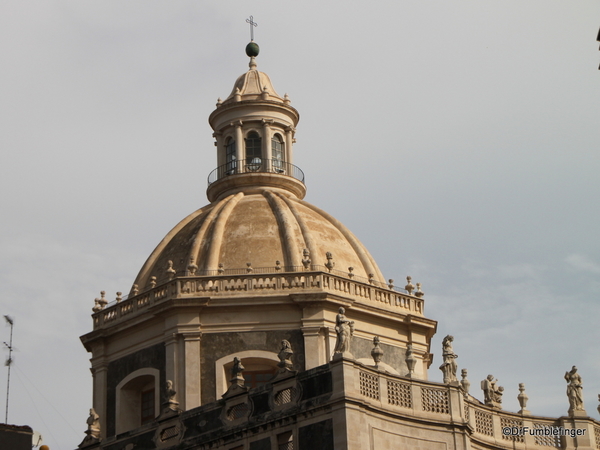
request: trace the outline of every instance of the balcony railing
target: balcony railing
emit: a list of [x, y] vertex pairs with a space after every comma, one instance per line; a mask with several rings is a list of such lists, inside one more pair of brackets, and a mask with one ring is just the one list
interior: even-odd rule
[[284, 175], [292, 177], [304, 183], [304, 173], [299, 167], [284, 161], [276, 159], [267, 160], [256, 157], [248, 160], [235, 160], [218, 167], [211, 172], [208, 177], [208, 183], [209, 187], [213, 183], [226, 177], [247, 173], [271, 173]]

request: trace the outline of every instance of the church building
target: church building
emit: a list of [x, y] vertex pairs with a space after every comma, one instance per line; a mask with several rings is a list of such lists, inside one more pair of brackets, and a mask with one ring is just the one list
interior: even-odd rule
[[252, 41], [246, 48], [250, 69], [236, 79], [229, 97], [219, 101], [208, 120], [214, 132], [217, 164], [208, 177], [208, 205], [183, 218], [160, 242], [139, 271], [128, 294], [109, 302], [103, 291], [93, 307], [93, 330], [80, 338], [91, 357], [93, 396], [86, 435], [79, 448], [87, 450], [204, 449], [233, 450], [542, 449], [600, 449], [600, 423], [588, 417], [577, 400], [580, 390], [576, 368], [567, 374], [573, 400], [568, 416], [559, 418], [535, 417], [526, 410], [527, 395], [522, 391], [520, 413], [502, 411], [502, 389], [492, 375], [482, 382], [484, 401], [475, 398], [465, 371], [459, 381], [451, 335], [444, 338], [441, 366], [444, 383], [427, 380], [433, 358], [430, 344], [438, 323], [425, 315], [423, 291], [408, 278], [403, 288], [385, 279], [372, 256], [356, 236], [330, 214], [303, 200], [307, 188], [302, 170], [294, 164], [294, 144], [299, 115], [287, 94], [280, 96], [267, 75], [257, 69], [258, 45]]

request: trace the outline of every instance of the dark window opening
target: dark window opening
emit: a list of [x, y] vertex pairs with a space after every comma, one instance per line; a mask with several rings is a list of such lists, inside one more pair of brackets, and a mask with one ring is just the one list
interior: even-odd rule
[[247, 170], [252, 171], [257, 171], [260, 169], [262, 161], [261, 157], [261, 153], [262, 141], [260, 136], [255, 132], [250, 132], [245, 140], [246, 150], [246, 164]]
[[272, 149], [273, 168], [275, 172], [280, 173], [284, 172], [284, 168], [283, 161], [285, 160], [284, 153], [284, 144], [282, 139], [280, 135], [275, 135], [271, 141]]
[[143, 425], [153, 421], [155, 417], [155, 389], [150, 389], [141, 392], [141, 424]]
[[237, 165], [236, 158], [236, 141], [230, 138], [227, 141], [225, 148], [226, 148], [226, 174], [229, 175], [236, 172]]
[[249, 388], [253, 388], [258, 387], [264, 385], [273, 379], [276, 370], [272, 369], [273, 370], [249, 371], [244, 371], [243, 374], [245, 381], [245, 386]]

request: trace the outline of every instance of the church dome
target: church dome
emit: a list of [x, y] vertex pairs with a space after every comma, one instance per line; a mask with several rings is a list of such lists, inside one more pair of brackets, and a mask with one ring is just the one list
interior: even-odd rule
[[366, 282], [370, 279], [377, 284], [384, 284], [384, 278], [374, 260], [364, 246], [344, 225], [327, 213], [312, 205], [291, 195], [268, 189], [257, 192], [239, 192], [212, 203], [192, 213], [173, 228], [151, 254], [134, 282], [141, 291], [148, 288], [153, 279], [159, 281], [173, 275], [193, 275], [244, 274], [248, 272], [273, 273], [277, 271], [294, 272], [306, 270], [330, 271], [347, 276], [349, 272], [357, 279]]
[[168, 234], [149, 257], [136, 279], [134, 290], [144, 290], [167, 277], [179, 276], [287, 272], [296, 272], [308, 270], [327, 271], [366, 282], [384, 285], [385, 281], [374, 260], [358, 239], [343, 225], [329, 214], [302, 200], [306, 192], [303, 172], [293, 164], [293, 147], [299, 114], [290, 104], [288, 96], [281, 97], [276, 93], [268, 76], [256, 69], [257, 49], [251, 46], [249, 70], [238, 78], [231, 94], [225, 101], [219, 100], [209, 119], [216, 142], [218, 167], [209, 175], [208, 198], [211, 203], [188, 216]]

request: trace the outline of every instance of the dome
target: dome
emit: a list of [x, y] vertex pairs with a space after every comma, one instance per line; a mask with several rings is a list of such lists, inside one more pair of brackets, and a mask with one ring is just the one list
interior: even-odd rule
[[265, 273], [277, 271], [328, 270], [348, 276], [349, 271], [359, 280], [368, 281], [370, 274], [373, 282], [384, 283], [384, 278], [371, 255], [361, 243], [344, 225], [327, 213], [308, 203], [282, 191], [265, 189], [258, 191], [246, 192], [242, 191], [212, 203], [192, 213], [171, 230], [151, 254], [134, 282], [141, 291], [147, 289], [151, 282], [175, 275], [189, 275], [244, 274], [248, 272]]
[[288, 97], [282, 98], [276, 93], [268, 76], [256, 69], [255, 57], [251, 56], [249, 70], [236, 80], [232, 93], [224, 102], [220, 101], [208, 120], [214, 131], [218, 167], [209, 175], [207, 197], [211, 203], [188, 216], [169, 233], [152, 253], [137, 276], [133, 290], [145, 290], [168, 277], [185, 276], [241, 275], [249, 273], [298, 272], [307, 270], [331, 272], [365, 282], [385, 285], [384, 278], [372, 257], [358, 239], [343, 225], [329, 214], [302, 200], [306, 192], [303, 172], [293, 164], [294, 131], [300, 117]]
[[266, 73], [258, 71], [254, 56], [250, 58], [250, 70], [238, 77], [230, 94], [223, 103], [227, 103], [235, 101], [235, 95], [241, 95], [240, 100], [257, 100], [267, 95], [269, 100], [279, 101], [284, 102], [284, 100], [275, 90], [269, 77]]

